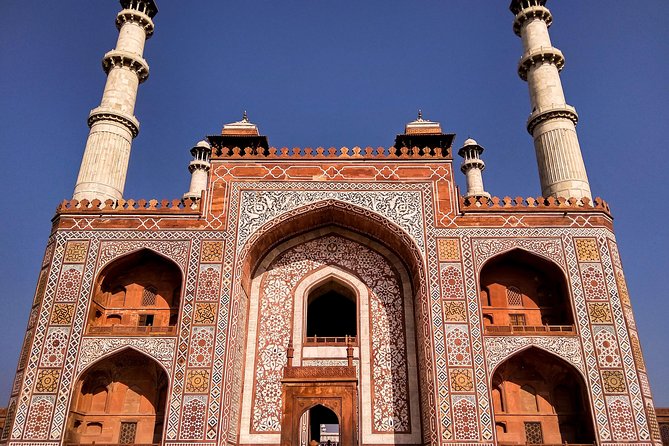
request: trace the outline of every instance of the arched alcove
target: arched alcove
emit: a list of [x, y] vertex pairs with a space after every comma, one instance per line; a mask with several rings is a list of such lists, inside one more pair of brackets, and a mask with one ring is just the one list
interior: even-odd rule
[[344, 344], [348, 341], [355, 342], [358, 332], [358, 316], [357, 301], [355, 291], [340, 281], [331, 278], [308, 292], [307, 299], [305, 342], [310, 343]]
[[94, 289], [88, 325], [88, 332], [94, 334], [148, 335], [155, 334], [165, 335], [174, 333], [179, 311], [182, 281], [182, 274], [178, 266], [172, 261], [149, 250], [145, 249], [122, 257], [107, 265], [98, 276]]
[[[242, 413], [255, 415], [261, 411], [271, 411], [270, 420], [280, 419], [277, 403], [258, 405], [258, 399], [250, 393], [276, 395], [281, 384], [282, 366], [290, 340], [294, 349], [294, 366], [330, 367], [346, 361], [346, 349], [335, 346], [324, 348], [315, 347], [306, 342], [309, 294], [325, 283], [324, 277], [330, 274], [338, 278], [353, 275], [352, 283], [345, 282], [356, 294], [356, 334], [358, 345], [354, 346], [354, 362], [358, 363], [358, 354], [365, 368], [360, 377], [360, 392], [363, 404], [360, 408], [362, 440], [370, 443], [394, 441], [407, 444], [417, 444], [436, 437], [429, 423], [421, 424], [419, 415], [429, 413], [429, 409], [422, 410], [418, 392], [432, 393], [434, 389], [428, 374], [433, 365], [431, 351], [422, 346], [430, 342], [428, 330], [415, 330], [415, 326], [424, 326], [427, 314], [424, 261], [414, 240], [393, 223], [367, 210], [334, 199], [308, 205], [266, 223], [255, 233], [251, 234], [239, 252], [237, 271], [241, 272], [236, 297], [242, 298], [244, 317], [248, 318], [248, 332], [256, 334], [254, 338], [246, 338], [246, 349], [238, 349], [245, 367], [242, 397]], [[294, 268], [285, 264], [278, 265], [274, 262], [294, 247], [304, 253], [313, 252], [310, 243], [333, 235], [344, 236], [343, 247], [334, 239], [332, 246], [319, 246], [318, 250], [348, 250], [351, 244], [359, 244], [361, 249], [374, 251], [385, 260], [360, 268], [341, 263], [322, 261], [327, 255], [320, 256], [313, 274], [300, 270], [299, 276], [281, 273], [279, 277], [273, 277], [278, 268]], [[260, 433], [275, 434], [279, 432], [274, 422], [260, 432], [254, 419], [242, 414], [240, 426], [240, 441], [252, 443]], [[397, 277], [401, 296], [399, 300], [383, 289], [384, 281], [366, 282], [367, 272], [382, 270], [390, 277]], [[272, 326], [272, 341], [278, 348], [271, 366], [278, 364], [277, 370], [266, 367], [265, 340], [270, 339], [262, 327]], [[385, 348], [371, 344], [381, 338], [369, 334], [382, 328], [394, 333], [389, 341], [383, 340], [384, 345], [406, 342], [403, 348]], [[286, 286], [280, 277], [299, 277], [299, 283], [291, 285], [290, 296], [283, 292]], [[281, 298], [266, 299], [269, 288], [281, 294]], [[384, 410], [403, 412], [398, 418], [386, 417]], [[379, 406], [395, 396], [402, 404]], [[314, 278], [312, 283], [300, 293], [300, 285]], [[288, 310], [280, 318], [271, 313], [280, 311]], [[264, 378], [266, 373], [272, 373], [273, 382]], [[408, 393], [404, 391], [407, 380], [411, 386]], [[354, 251], [350, 258], [355, 259], [360, 256]], [[389, 304], [393, 306], [393, 311], [386, 313]], [[376, 390], [386, 387], [391, 390], [384, 392]], [[398, 301], [402, 311], [395, 311]], [[345, 292], [338, 297], [346, 299]], [[303, 309], [292, 310], [304, 304]]]
[[168, 378], [163, 368], [151, 358], [134, 350], [124, 350], [101, 360], [90, 367], [82, 374], [75, 385], [67, 423], [66, 441], [70, 443], [89, 444], [95, 443], [120, 444], [150, 444], [160, 443], [162, 439], [168, 383]]
[[558, 357], [533, 346], [511, 357], [498, 366], [492, 378], [495, 425], [505, 427], [497, 430], [497, 443], [526, 444], [593, 444], [595, 439], [586, 383], [575, 368]]
[[487, 334], [537, 333], [542, 334], [567, 334], [574, 333], [573, 314], [565, 276], [561, 269], [552, 262], [523, 250], [516, 249], [490, 259], [481, 269], [480, 280], [481, 305]]

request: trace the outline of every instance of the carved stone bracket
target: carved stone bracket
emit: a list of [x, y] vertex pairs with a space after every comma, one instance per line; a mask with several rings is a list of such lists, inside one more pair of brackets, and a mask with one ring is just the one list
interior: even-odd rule
[[565, 65], [565, 59], [561, 51], [553, 47], [539, 47], [523, 55], [518, 66], [518, 73], [522, 80], [527, 81], [527, 73], [532, 66], [544, 63], [551, 63], [555, 65], [560, 72]]
[[146, 35], [147, 39], [152, 36], [155, 28], [154, 23], [150, 17], [142, 12], [137, 10], [131, 9], [122, 9], [117, 16], [116, 20], [116, 24], [118, 31], [126, 23], [134, 23], [144, 28]]
[[531, 19], [537, 19], [545, 21], [548, 28], [551, 26], [553, 18], [551, 13], [545, 6], [535, 5], [523, 9], [516, 15], [513, 26], [514, 33], [519, 36], [521, 36], [521, 29], [524, 23]]
[[110, 121], [118, 123], [129, 129], [132, 134], [133, 138], [137, 136], [139, 132], [139, 121], [133, 116], [127, 115], [120, 112], [98, 107], [92, 110], [89, 115], [88, 122], [89, 127], [92, 127], [97, 121]]

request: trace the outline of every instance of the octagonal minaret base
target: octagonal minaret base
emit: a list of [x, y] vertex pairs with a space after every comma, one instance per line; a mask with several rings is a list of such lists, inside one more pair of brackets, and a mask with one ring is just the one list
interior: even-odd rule
[[103, 59], [103, 68], [108, 75], [100, 106], [91, 111], [88, 120], [90, 131], [74, 191], [73, 198], [78, 200], [85, 199], [116, 200], [122, 198], [124, 188], [132, 141], [139, 131], [139, 123], [134, 116], [134, 111], [139, 84], [148, 78], [149, 70], [148, 64], [142, 57], [146, 39], [152, 35], [154, 28], [152, 19], [158, 11], [153, 0], [141, 0], [133, 1], [121, 0], [123, 9], [117, 16], [116, 22], [119, 32], [116, 48], [106, 54]]
[[552, 15], [545, 6], [546, 0], [513, 0], [509, 9], [515, 14], [514, 31], [523, 41], [524, 53], [518, 65], [519, 76], [528, 83], [532, 112], [527, 123], [527, 130], [533, 136], [543, 197], [592, 198], [586, 171], [575, 127], [579, 117], [574, 108], [566, 103], [559, 74], [564, 65], [564, 57], [559, 49], [552, 47], [548, 29], [552, 22]]

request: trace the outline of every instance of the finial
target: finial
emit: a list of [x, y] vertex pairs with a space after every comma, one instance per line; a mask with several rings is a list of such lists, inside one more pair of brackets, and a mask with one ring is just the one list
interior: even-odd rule
[[248, 111], [244, 110], [242, 120], [243, 122], [247, 122], [249, 121], [248, 118], [247, 112]]
[[418, 115], [417, 119], [418, 121], [422, 121], [423, 119], [422, 111], [420, 108], [418, 111]]

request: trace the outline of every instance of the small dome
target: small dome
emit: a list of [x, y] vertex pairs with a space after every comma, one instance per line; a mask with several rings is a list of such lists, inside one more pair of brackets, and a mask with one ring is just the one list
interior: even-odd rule
[[196, 145], [196, 147], [201, 147], [209, 149], [211, 148], [210, 144], [205, 140], [200, 140]]
[[470, 138], [468, 138], [464, 143], [463, 145], [464, 147], [474, 145], [478, 145], [478, 144], [474, 139]]

